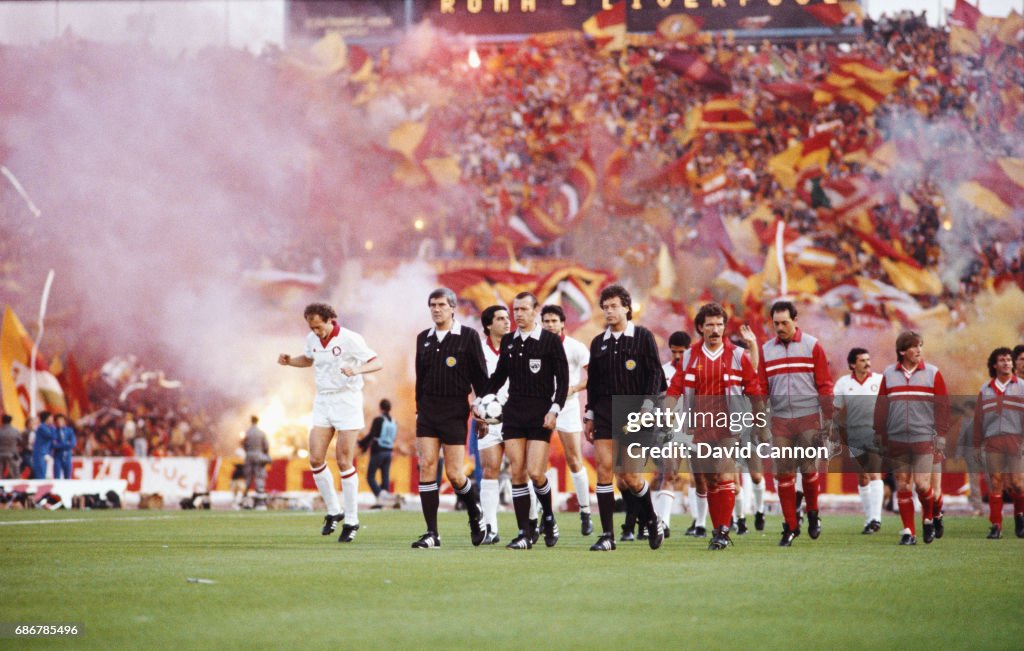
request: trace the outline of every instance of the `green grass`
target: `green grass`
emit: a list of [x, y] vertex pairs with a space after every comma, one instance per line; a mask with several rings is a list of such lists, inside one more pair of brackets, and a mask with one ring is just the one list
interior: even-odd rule
[[[238, 648], [623, 648], [1020, 648], [1024, 627], [1024, 539], [984, 540], [988, 524], [981, 519], [947, 518], [946, 537], [929, 546], [897, 547], [897, 519], [888, 515], [881, 534], [861, 537], [859, 516], [826, 516], [821, 539], [798, 538], [792, 549], [776, 548], [779, 517], [769, 518], [769, 531], [736, 538], [737, 545], [723, 552], [707, 552], [705, 542], [681, 536], [686, 516], [673, 519], [679, 532], [655, 553], [642, 542], [621, 544], [615, 553], [596, 554], [578, 532], [575, 514], [561, 515], [562, 539], [556, 548], [514, 552], [500, 548], [471, 548], [464, 514], [441, 514], [442, 550], [411, 550], [409, 545], [423, 529], [419, 514], [406, 512], [364, 513], [358, 539], [348, 546], [318, 534], [321, 515], [283, 512], [32, 512], [0, 513], [0, 622], [77, 622], [85, 625], [84, 637], [59, 640], [1, 640], [1, 648], [183, 649]], [[503, 534], [512, 533], [512, 514], [501, 514]], [[188, 584], [187, 577], [211, 578], [215, 584]], [[8, 526], [18, 520], [54, 522]]]

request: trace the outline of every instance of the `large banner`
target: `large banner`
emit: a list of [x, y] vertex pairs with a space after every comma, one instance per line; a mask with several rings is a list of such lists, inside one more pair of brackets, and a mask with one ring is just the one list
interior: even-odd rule
[[157, 493], [167, 499], [192, 496], [194, 492], [207, 492], [210, 462], [207, 458], [167, 457], [81, 457], [73, 459], [72, 479], [100, 480], [118, 479], [127, 481], [126, 491], [130, 493]]
[[682, 14], [701, 21], [703, 30], [761, 30], [822, 28], [841, 22], [850, 7], [842, 5], [858, 4], [837, 0], [628, 0], [628, 28], [630, 32], [648, 32], [657, 30], [660, 22], [670, 16]]
[[603, 0], [422, 0], [422, 10], [419, 16], [421, 20], [428, 20], [434, 25], [449, 32], [481, 35], [528, 34], [567, 30], [580, 30], [585, 21], [602, 9]]
[[662, 21], [671, 16], [687, 16], [702, 30], [800, 30], [835, 26], [859, 13], [859, 2], [854, 0], [437, 0], [290, 0], [289, 5], [289, 33], [292, 38], [319, 38], [329, 31], [339, 32], [345, 39], [396, 38], [402, 30], [424, 21], [449, 32], [483, 36], [531, 34], [567, 30], [581, 31], [586, 21], [602, 11], [611, 16], [613, 7], [625, 13], [628, 32], [655, 32]]

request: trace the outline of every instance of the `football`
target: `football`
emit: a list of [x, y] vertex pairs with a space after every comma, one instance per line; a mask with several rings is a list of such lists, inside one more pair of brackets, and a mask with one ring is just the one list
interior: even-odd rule
[[503, 405], [495, 394], [488, 394], [479, 399], [474, 406], [475, 415], [489, 424], [496, 424], [501, 422], [502, 418]]

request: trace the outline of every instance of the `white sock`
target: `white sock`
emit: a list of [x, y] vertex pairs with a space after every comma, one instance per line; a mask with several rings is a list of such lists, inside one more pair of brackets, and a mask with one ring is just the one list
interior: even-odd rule
[[872, 504], [871, 509], [872, 519], [881, 522], [882, 518], [882, 509], [884, 498], [884, 483], [882, 479], [873, 480], [868, 484], [871, 491]]
[[539, 520], [540, 516], [540, 506], [536, 494], [536, 489], [532, 480], [528, 480], [530, 503], [530, 519], [535, 520]]
[[334, 486], [332, 477], [325, 463], [318, 469], [313, 470], [313, 478], [320, 494], [324, 502], [329, 515], [336, 515], [341, 513], [341, 509]]
[[340, 473], [341, 479], [342, 495], [345, 511], [344, 524], [353, 525], [359, 524], [358, 513], [358, 498], [359, 478], [355, 467], [353, 466], [349, 471]]
[[745, 491], [739, 486], [734, 501], [734, 511], [733, 515], [737, 521], [744, 516], [743, 500]]
[[865, 524], [868, 524], [873, 518], [873, 508], [872, 510], [873, 493], [871, 484], [869, 482], [869, 485], [863, 486], [858, 485], [858, 493], [860, 497], [865, 516]]
[[764, 500], [766, 485], [763, 475], [759, 482], [751, 482], [753, 501], [753, 506], [755, 513], [764, 513]]
[[570, 474], [578, 500], [579, 506], [581, 512], [590, 512], [590, 491], [588, 475], [585, 468], [581, 468], [578, 472]]
[[687, 510], [691, 517], [696, 517], [697, 506], [696, 489], [692, 485], [688, 487], [687, 496]]
[[708, 501], [706, 495], [702, 496], [697, 495], [696, 499], [695, 520], [697, 528], [706, 528], [706, 522], [708, 510]]
[[499, 481], [496, 479], [482, 479], [480, 499], [484, 525], [490, 527], [492, 531], [496, 534], [498, 533], [497, 512], [499, 501]]
[[670, 528], [670, 521], [673, 504], [675, 499], [675, 495], [674, 491], [666, 490], [660, 490], [655, 497], [655, 502], [656, 512], [659, 518], [663, 521], [666, 528]]

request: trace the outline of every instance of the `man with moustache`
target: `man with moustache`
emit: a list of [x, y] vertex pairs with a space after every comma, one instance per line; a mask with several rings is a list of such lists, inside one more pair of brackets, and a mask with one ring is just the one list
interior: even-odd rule
[[[702, 338], [685, 352], [666, 394], [666, 407], [673, 407], [680, 396], [685, 398], [685, 405], [691, 414], [727, 414], [731, 417], [745, 403], [740, 397], [747, 396], [754, 414], [763, 413], [763, 389], [747, 352], [724, 337], [728, 316], [724, 308], [716, 302], [702, 305], [693, 321]], [[735, 487], [736, 465], [732, 458], [711, 460], [697, 458], [694, 463], [696, 472], [703, 474], [708, 490], [708, 504], [713, 526], [713, 535], [708, 550], [723, 550], [732, 544], [729, 533], [736, 495]], [[736, 444], [739, 435], [726, 428], [699, 424], [691, 428], [695, 442], [728, 449]], [[763, 442], [765, 438], [762, 428], [756, 428], [756, 437]]]
[[988, 369], [991, 380], [981, 387], [976, 405], [973, 429], [973, 449], [978, 456], [983, 449], [990, 480], [989, 506], [991, 527], [987, 539], [998, 539], [1002, 537], [1003, 490], [1010, 487], [1013, 498], [1015, 533], [1018, 538], [1024, 538], [1024, 476], [1022, 472], [1021, 450], [1024, 445], [1024, 380], [1015, 376], [1012, 352], [1008, 347], [1000, 347], [992, 351], [988, 360]]
[[874, 432], [873, 421], [876, 398], [881, 384], [882, 374], [872, 372], [870, 352], [863, 348], [855, 347], [848, 352], [847, 361], [851, 373], [837, 380], [834, 387], [835, 421], [844, 445], [860, 468], [858, 475], [858, 490], [865, 516], [865, 524], [861, 534], [869, 535], [878, 532], [881, 527], [881, 516], [884, 491], [881, 470], [881, 457], [874, 443]]
[[552, 507], [552, 488], [546, 476], [550, 438], [567, 397], [569, 372], [565, 349], [557, 336], [541, 328], [538, 322], [538, 301], [535, 295], [523, 291], [513, 300], [513, 315], [517, 328], [516, 332], [507, 334], [501, 339], [498, 363], [490, 378], [487, 393], [496, 393], [508, 381], [508, 399], [503, 411], [502, 436], [510, 466], [513, 503], [520, 533], [505, 547], [516, 550], [532, 549], [533, 533], [530, 521], [530, 490], [527, 481], [531, 479], [542, 510], [541, 526], [546, 546], [552, 547], [558, 542], [559, 534]]

